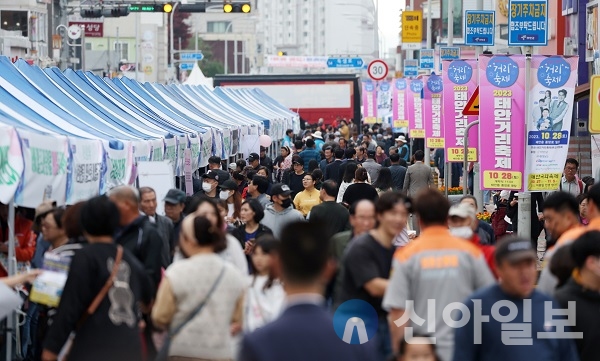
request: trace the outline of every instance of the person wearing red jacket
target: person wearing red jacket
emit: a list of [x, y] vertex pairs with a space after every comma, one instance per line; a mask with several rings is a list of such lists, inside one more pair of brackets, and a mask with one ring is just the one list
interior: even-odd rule
[[[15, 219], [15, 237], [17, 241], [15, 245], [15, 254], [17, 262], [22, 263], [31, 261], [35, 252], [36, 240], [35, 234], [32, 230], [33, 222], [17, 212]], [[7, 276], [7, 266], [6, 262], [8, 253], [8, 242], [9, 238], [8, 225], [8, 205], [0, 203], [0, 259], [2, 262], [0, 265], [0, 277], [4, 277]]]
[[496, 271], [495, 263], [494, 259], [495, 247], [490, 245], [481, 245], [479, 236], [475, 231], [478, 226], [478, 222], [474, 208], [468, 204], [464, 203], [460, 203], [450, 207], [448, 222], [450, 232], [453, 236], [467, 240], [477, 246], [483, 253], [487, 264], [490, 270], [496, 279], [498, 278]]

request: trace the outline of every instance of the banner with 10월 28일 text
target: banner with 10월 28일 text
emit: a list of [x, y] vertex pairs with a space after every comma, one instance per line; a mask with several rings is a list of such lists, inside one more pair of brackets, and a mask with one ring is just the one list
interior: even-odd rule
[[423, 120], [422, 101], [421, 94], [423, 87], [423, 81], [420, 79], [414, 79], [410, 81], [408, 92], [406, 92], [406, 110], [408, 115], [409, 125], [409, 130], [410, 138], [425, 138], [425, 132]]
[[393, 132], [397, 133], [405, 131], [403, 128], [408, 128], [408, 118], [406, 114], [406, 109], [405, 102], [406, 104], [407, 81], [405, 78], [398, 78], [393, 80], [393, 97], [392, 106], [393, 104], [392, 113], [392, 124]]
[[439, 148], [444, 148], [444, 127], [442, 121], [442, 106], [443, 84], [442, 78], [434, 74], [424, 77], [423, 100], [423, 111], [426, 136], [426, 147], [434, 149]]
[[571, 129], [574, 95], [577, 78], [578, 62], [578, 56], [570, 57], [536, 55], [531, 58], [531, 83], [529, 87], [530, 114], [526, 114], [527, 128], [526, 169], [527, 191], [550, 191], [559, 189], [564, 166], [568, 154], [569, 140], [569, 134]]
[[[443, 71], [442, 75], [444, 83], [443, 107], [446, 157], [446, 161], [451, 162], [464, 162], [464, 135], [467, 125], [477, 120], [479, 116], [469, 116], [463, 115], [463, 110], [478, 86], [478, 76], [477, 61], [473, 59], [465, 60], [449, 60], [443, 61]], [[468, 161], [473, 162], [478, 161], [478, 151], [479, 141], [478, 126], [474, 126], [470, 128], [468, 136]]]
[[372, 81], [363, 81], [362, 84], [363, 108], [363, 118], [365, 123], [370, 124], [375, 124], [377, 121], [377, 100], [376, 83]]
[[480, 151], [483, 155], [480, 162], [481, 170], [481, 181], [482, 189], [522, 190], [525, 158], [525, 124], [524, 120], [525, 106], [525, 56], [519, 55], [503, 56], [481, 56], [479, 60], [480, 134]]

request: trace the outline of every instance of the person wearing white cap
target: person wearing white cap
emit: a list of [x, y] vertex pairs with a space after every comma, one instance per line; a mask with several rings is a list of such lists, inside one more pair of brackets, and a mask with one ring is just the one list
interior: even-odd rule
[[324, 143], [322, 132], [319, 130], [317, 130], [313, 135], [313, 137], [315, 141], [315, 145], [317, 150], [320, 151], [322, 150]]
[[407, 163], [409, 161], [410, 155], [410, 150], [405, 137], [404, 135], [400, 135], [395, 139], [398, 147], [398, 151], [400, 155], [400, 157], [404, 159]]

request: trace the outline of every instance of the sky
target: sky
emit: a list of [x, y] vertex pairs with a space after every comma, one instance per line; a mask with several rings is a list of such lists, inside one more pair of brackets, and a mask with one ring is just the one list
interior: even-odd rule
[[400, 6], [405, 0], [373, 0], [375, 1], [379, 1], [379, 27], [384, 39], [384, 46], [382, 53], [385, 52], [387, 53], [389, 48], [395, 48], [398, 44], [399, 23], [400, 11]]

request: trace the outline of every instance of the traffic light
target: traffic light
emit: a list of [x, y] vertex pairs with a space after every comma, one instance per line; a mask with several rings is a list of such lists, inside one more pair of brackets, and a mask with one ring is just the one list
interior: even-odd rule
[[123, 7], [106, 8], [102, 8], [102, 16], [107, 17], [120, 17], [127, 16], [130, 12], [129, 7], [125, 6], [121, 6]]
[[80, 16], [83, 18], [99, 18], [103, 16], [102, 13], [102, 9], [81, 9], [80, 12]]
[[278, 56], [287, 56], [287, 52], [283, 51], [278, 51]]
[[250, 13], [251, 11], [251, 6], [250, 2], [244, 2], [242, 3], [225, 3], [223, 6], [223, 12], [226, 13]]
[[145, 3], [139, 4], [129, 4], [129, 12], [156, 12], [171, 13], [173, 10], [173, 5], [170, 3], [163, 4]]
[[179, 4], [176, 9], [176, 12], [189, 13], [202, 13], [206, 12], [206, 3], [195, 3], [187, 4], [179, 3]]

